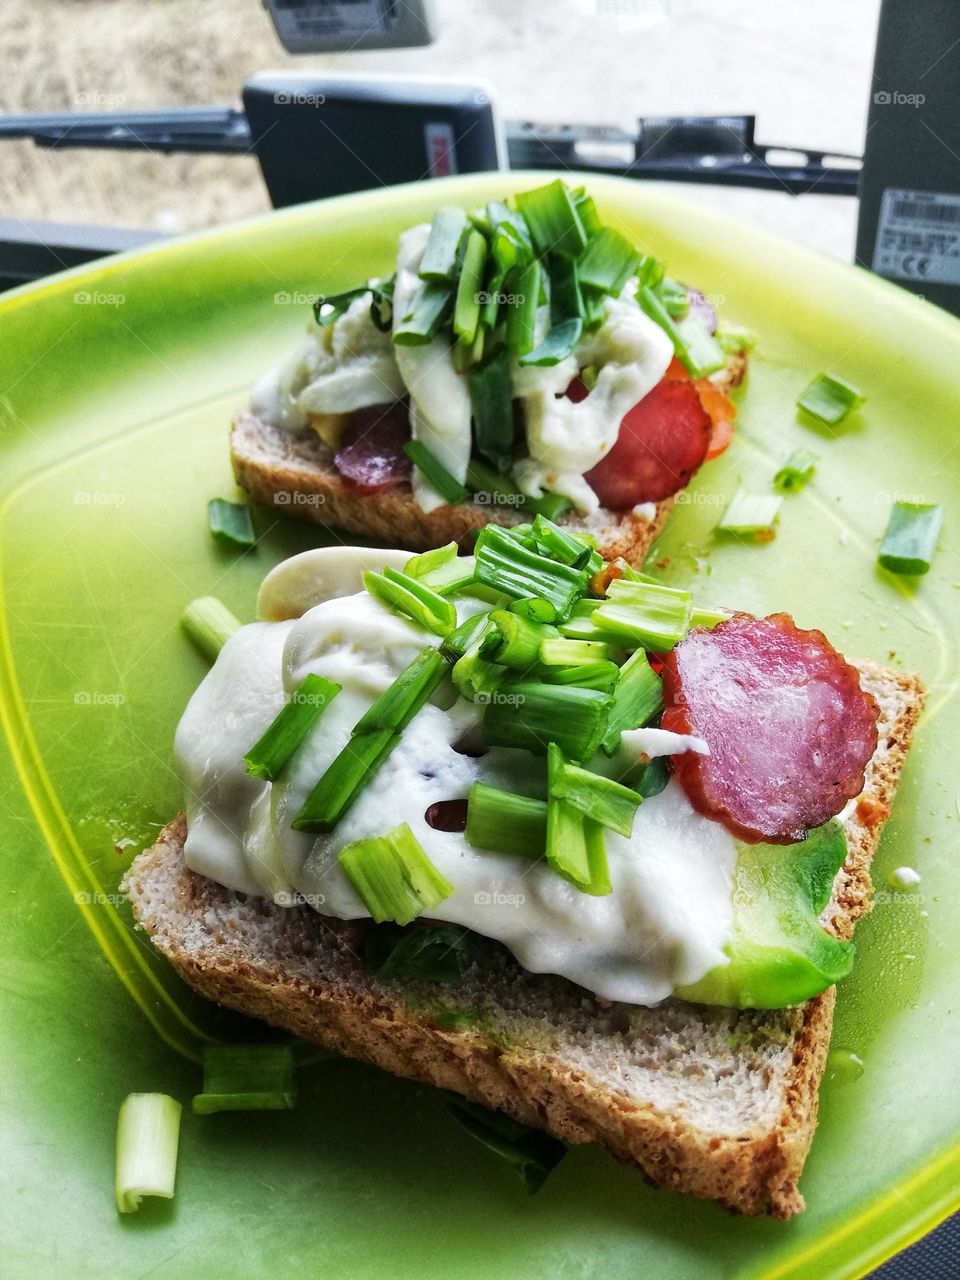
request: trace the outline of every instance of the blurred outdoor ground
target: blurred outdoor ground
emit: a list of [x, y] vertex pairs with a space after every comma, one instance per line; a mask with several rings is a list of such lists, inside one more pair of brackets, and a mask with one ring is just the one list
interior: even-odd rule
[[[243, 81], [258, 70], [288, 66], [377, 75], [410, 73], [488, 81], [502, 118], [631, 125], [637, 115], [756, 112], [759, 141], [858, 153], [862, 149], [879, 0], [809, 0], [803, 5], [716, 0], [505, 0], [434, 0], [440, 38], [431, 48], [293, 58], [282, 50], [260, 0], [4, 0], [0, 10], [0, 111], [115, 110], [190, 104], [237, 105]], [[26, 141], [0, 141], [0, 216], [91, 222], [177, 233], [269, 209], [255, 158], [166, 156], [149, 152], [43, 151]], [[685, 186], [676, 193], [731, 212], [842, 258], [851, 258], [856, 214], [854, 200]]]

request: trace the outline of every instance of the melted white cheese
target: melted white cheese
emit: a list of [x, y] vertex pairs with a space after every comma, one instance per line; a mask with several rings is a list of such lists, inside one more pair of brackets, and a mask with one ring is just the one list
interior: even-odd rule
[[[735, 843], [722, 826], [698, 815], [675, 783], [640, 805], [630, 839], [608, 832], [606, 841], [613, 892], [604, 898], [584, 895], [542, 863], [473, 849], [462, 834], [436, 831], [427, 824], [424, 812], [436, 801], [465, 798], [474, 780], [531, 795], [544, 796], [545, 763], [520, 750], [494, 749], [478, 759], [458, 752], [453, 747], [478, 721], [482, 708], [457, 699], [451, 685], [442, 685], [332, 834], [317, 837], [293, 831], [290, 822], [367, 707], [426, 644], [438, 641], [364, 592], [343, 594], [358, 587], [370, 553], [332, 548], [313, 553], [314, 582], [300, 556], [275, 570], [275, 582], [287, 574], [286, 611], [290, 613], [290, 590], [298, 581], [310, 606], [297, 619], [246, 625], [230, 639], [188, 706], [176, 735], [176, 758], [187, 796], [189, 867], [232, 888], [292, 903], [295, 890], [321, 913], [347, 919], [368, 914], [336, 858], [342, 845], [407, 823], [455, 892], [430, 914], [502, 941], [529, 971], [558, 973], [605, 998], [652, 1005], [726, 961], [722, 951], [731, 934]], [[321, 674], [343, 686], [277, 783], [261, 783], [245, 774], [242, 757], [309, 671]], [[314, 604], [324, 581], [336, 595]], [[477, 601], [464, 601], [464, 614], [480, 606]]]

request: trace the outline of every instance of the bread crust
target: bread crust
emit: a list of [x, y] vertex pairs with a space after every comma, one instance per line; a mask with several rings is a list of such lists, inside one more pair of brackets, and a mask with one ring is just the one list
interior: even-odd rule
[[[816, 1125], [818, 1087], [826, 1064], [835, 996], [833, 988], [793, 1010], [736, 1012], [670, 1001], [653, 1010], [596, 1003], [584, 1014], [586, 992], [552, 976], [527, 974], [513, 965], [500, 978], [484, 976], [485, 990], [500, 990], [500, 1019], [480, 1018], [464, 1029], [444, 1025], [428, 992], [372, 976], [357, 955], [359, 925], [325, 919], [305, 905], [287, 908], [232, 892], [188, 870], [182, 856], [187, 823], [181, 814], [132, 865], [122, 883], [138, 923], [191, 987], [214, 1001], [277, 1026], [332, 1052], [374, 1064], [394, 1074], [452, 1091], [539, 1127], [572, 1144], [598, 1142], [654, 1184], [717, 1200], [733, 1211], [787, 1218], [804, 1208], [798, 1182]], [[864, 686], [879, 701], [881, 734], [856, 811], [846, 819], [849, 854], [822, 920], [825, 927], [846, 939], [869, 906], [869, 868], [922, 706], [923, 689], [918, 677], [859, 663]], [[582, 1053], [582, 1027], [603, 1023], [593, 1058]], [[671, 1103], [656, 1095], [661, 1077], [679, 1092]], [[472, 990], [443, 990], [443, 999], [476, 1000]], [[626, 1086], [632, 1074], [648, 1081], [646, 1089]], [[724, 1110], [731, 1095], [740, 1104], [733, 1119]]]
[[[417, 550], [439, 546], [453, 540], [472, 550], [471, 532], [490, 522], [511, 526], [527, 518], [516, 509], [473, 502], [460, 506], [446, 505], [427, 513], [414, 500], [408, 484], [364, 496], [335, 469], [331, 448], [313, 431], [295, 433], [271, 426], [249, 411], [238, 412], [231, 427], [231, 458], [236, 482], [257, 501], [308, 521]], [[608, 560], [620, 557], [639, 566], [661, 532], [676, 499], [672, 497], [656, 504], [652, 519], [631, 511], [617, 512], [603, 510], [588, 519], [569, 512], [558, 522], [569, 528], [586, 530], [597, 538], [599, 552]], [[746, 373], [746, 352], [738, 352], [715, 381], [725, 393], [740, 385]]]

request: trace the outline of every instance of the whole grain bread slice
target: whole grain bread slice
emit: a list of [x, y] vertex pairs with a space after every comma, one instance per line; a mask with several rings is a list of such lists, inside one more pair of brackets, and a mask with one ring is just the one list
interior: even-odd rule
[[[378, 979], [361, 960], [366, 926], [322, 917], [306, 905], [286, 907], [238, 894], [191, 872], [184, 864], [185, 820], [181, 814], [133, 864], [122, 882], [137, 921], [190, 986], [212, 999], [333, 1051], [460, 1094], [574, 1144], [596, 1142], [636, 1167], [654, 1184], [718, 1200], [733, 1211], [787, 1218], [803, 1208], [798, 1182], [815, 1128], [818, 1087], [826, 1060], [835, 998], [833, 989], [799, 1007], [775, 1011], [740, 1011], [669, 1001], [654, 1009], [604, 1002], [564, 979], [527, 973], [495, 945], [469, 966], [457, 986]], [[924, 691], [917, 677], [861, 663], [862, 683], [878, 702], [880, 738], [855, 810], [846, 820], [849, 854], [822, 919], [824, 926], [845, 939], [869, 907], [869, 867], [921, 708]]]
[[[302, 519], [420, 551], [456, 540], [465, 545], [472, 531], [490, 522], [509, 526], [527, 519], [517, 508], [473, 502], [459, 506], [445, 505], [427, 514], [415, 503], [409, 484], [362, 496], [336, 469], [332, 449], [312, 430], [293, 432], [270, 425], [251, 412], [242, 410], [234, 419], [231, 430], [231, 457], [236, 482], [256, 500]], [[641, 564], [664, 525], [676, 499], [672, 497], [655, 504], [653, 515], [603, 509], [587, 519], [569, 512], [559, 522], [565, 526], [587, 531], [597, 538], [598, 548], [606, 560], [622, 557], [632, 564]], [[712, 380], [726, 393], [742, 383], [746, 370], [746, 351], [732, 355], [728, 366]]]

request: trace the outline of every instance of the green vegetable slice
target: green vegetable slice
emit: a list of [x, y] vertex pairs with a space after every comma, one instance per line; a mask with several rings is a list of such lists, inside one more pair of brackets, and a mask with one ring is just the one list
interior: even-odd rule
[[462, 505], [470, 501], [470, 492], [452, 476], [423, 443], [414, 439], [404, 442], [403, 450], [429, 483], [449, 505]]
[[116, 1139], [115, 1197], [119, 1213], [130, 1213], [139, 1209], [143, 1196], [153, 1196], [170, 1199], [174, 1196], [181, 1112], [180, 1103], [166, 1095], [158, 1093], [134, 1093], [127, 1096], [120, 1107]]
[[486, 705], [483, 724], [485, 741], [490, 745], [521, 748], [538, 755], [546, 755], [549, 742], [555, 742], [567, 757], [581, 761], [590, 759], [599, 747], [605, 733], [611, 701], [610, 696], [602, 691], [573, 685], [561, 685], [519, 680]]
[[468, 227], [467, 216], [461, 208], [445, 207], [437, 211], [432, 220], [430, 231], [422, 257], [418, 274], [423, 281], [452, 285], [456, 278], [461, 264], [461, 247]]
[[689, 628], [692, 611], [692, 601], [689, 592], [657, 584], [616, 579], [609, 584], [606, 600], [595, 608], [591, 619], [597, 628], [614, 636], [631, 646], [661, 652], [671, 649], [683, 638]]
[[937, 504], [896, 501], [893, 505], [888, 523], [878, 555], [880, 565], [891, 572], [908, 575], [920, 575], [928, 573], [942, 525], [943, 509]]
[[256, 537], [250, 509], [247, 505], [235, 503], [217, 498], [208, 501], [208, 518], [210, 531], [214, 538], [227, 545], [246, 548], [255, 545]]
[[264, 733], [244, 756], [246, 772], [255, 777], [272, 781], [276, 779], [322, 715], [328, 705], [342, 689], [341, 685], [311, 672], [302, 681]]
[[204, 1069], [203, 1092], [193, 1098], [192, 1107], [194, 1114], [209, 1114], [226, 1111], [271, 1110], [293, 1109], [296, 1098], [295, 1062], [291, 1046], [283, 1044], [207, 1045], [204, 1050]]
[[639, 648], [620, 669], [618, 682], [613, 691], [613, 704], [610, 711], [607, 728], [601, 745], [606, 755], [612, 755], [619, 747], [621, 732], [648, 725], [663, 709], [663, 687], [661, 679], [650, 667], [646, 652]]
[[536, 859], [544, 855], [546, 846], [547, 806], [544, 801], [500, 790], [480, 782], [474, 782], [469, 795], [465, 839], [476, 848]]
[[782, 493], [794, 493], [803, 488], [814, 475], [817, 460], [816, 455], [805, 449], [798, 449], [793, 451], [774, 475], [773, 484], [775, 489]]
[[363, 584], [367, 591], [393, 608], [406, 615], [434, 634], [444, 637], [457, 626], [456, 609], [452, 602], [432, 589], [421, 579], [415, 579], [390, 567], [385, 567], [382, 572], [368, 571], [363, 574]]
[[190, 603], [181, 618], [181, 626], [198, 651], [211, 662], [215, 661], [224, 644], [243, 625], [217, 597], [201, 597]]
[[741, 488], [735, 492], [716, 527], [718, 533], [752, 538], [758, 541], [771, 541], [776, 535], [776, 526], [783, 497], [777, 495], [749, 493]]
[[572, 196], [562, 180], [558, 179], [536, 189], [516, 194], [515, 202], [529, 229], [538, 254], [558, 253], [576, 258], [587, 246], [587, 236]]
[[852, 384], [835, 375], [821, 373], [806, 387], [797, 400], [798, 407], [819, 421], [831, 426], [839, 424], [851, 413], [862, 406], [865, 400], [864, 394]]
[[381, 924], [390, 921], [400, 925], [408, 924], [426, 910], [432, 910], [453, 893], [453, 887], [431, 862], [407, 824], [401, 824], [386, 835], [352, 842], [339, 851], [338, 860], [375, 922]]

